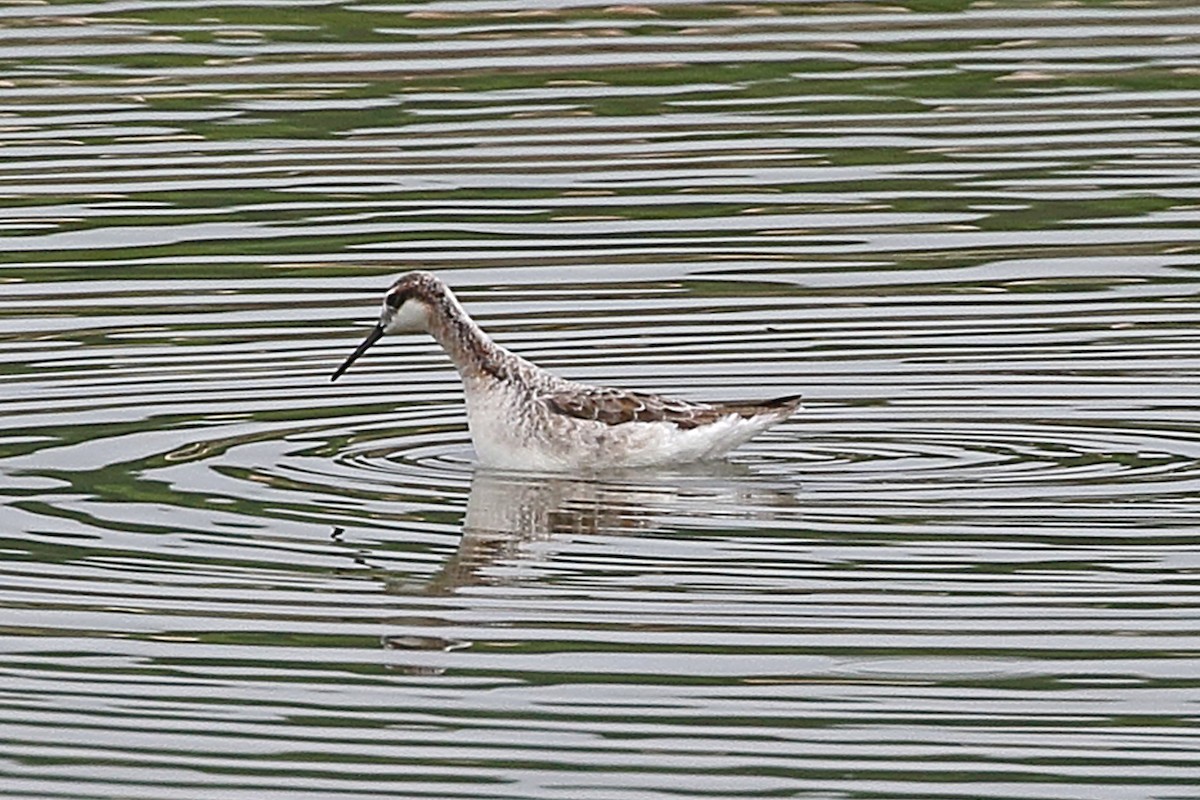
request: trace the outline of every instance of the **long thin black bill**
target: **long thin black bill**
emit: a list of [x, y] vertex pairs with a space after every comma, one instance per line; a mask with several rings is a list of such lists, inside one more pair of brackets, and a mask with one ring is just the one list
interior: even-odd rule
[[358, 347], [341, 365], [333, 374], [331, 378], [331, 382], [336, 380], [339, 377], [361, 356], [376, 342], [385, 334], [382, 325], [376, 325], [376, 327], [368, 334], [366, 338]]

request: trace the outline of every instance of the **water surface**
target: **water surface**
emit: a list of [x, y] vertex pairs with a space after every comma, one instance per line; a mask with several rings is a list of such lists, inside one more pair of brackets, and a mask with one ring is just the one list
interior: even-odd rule
[[[1189, 798], [1200, 781], [1200, 583], [1197, 252], [1200, 14], [1184, 3], [529, 5], [520, 10], [488, 2], [220, 4], [116, 1], [0, 7], [0, 420], [0, 796], [15, 798], [596, 798]], [[390, 336], [334, 385], [327, 377], [361, 338], [393, 276], [414, 267], [438, 271], [497, 340], [565, 377], [707, 400], [805, 393], [807, 410], [717, 465], [593, 476], [518, 476], [475, 468], [456, 374], [428, 338]]]

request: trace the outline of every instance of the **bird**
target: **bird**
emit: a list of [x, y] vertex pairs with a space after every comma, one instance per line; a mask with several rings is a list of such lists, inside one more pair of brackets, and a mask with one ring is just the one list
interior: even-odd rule
[[784, 421], [800, 408], [800, 394], [753, 402], [699, 402], [634, 391], [590, 385], [565, 379], [540, 367], [494, 342], [470, 316], [448, 286], [432, 272], [414, 271], [402, 275], [386, 290], [378, 323], [330, 377], [334, 381], [386, 334], [427, 332], [442, 346], [460, 375], [463, 384], [469, 432], [481, 467], [510, 471], [588, 473], [625, 468], [660, 467], [718, 458], [765, 430]]

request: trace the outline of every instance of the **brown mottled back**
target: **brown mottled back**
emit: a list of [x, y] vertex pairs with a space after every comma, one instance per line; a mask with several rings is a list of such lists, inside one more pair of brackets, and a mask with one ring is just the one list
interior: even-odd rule
[[613, 389], [588, 387], [583, 391], [577, 388], [546, 394], [542, 399], [552, 411], [579, 419], [598, 421], [610, 425], [616, 425], [633, 422], [670, 422], [682, 429], [690, 429], [715, 422], [723, 417], [737, 415], [746, 418], [775, 412], [783, 416], [789, 415], [799, 404], [799, 396], [790, 396], [759, 403], [697, 403], [649, 394]]

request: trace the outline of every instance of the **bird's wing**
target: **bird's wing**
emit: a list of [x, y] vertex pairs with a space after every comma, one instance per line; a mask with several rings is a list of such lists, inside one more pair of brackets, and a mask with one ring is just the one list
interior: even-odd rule
[[654, 395], [616, 389], [587, 387], [573, 388], [543, 394], [542, 399], [553, 412], [576, 418], [597, 421], [610, 425], [616, 425], [633, 422], [669, 422], [685, 430], [715, 421], [730, 412], [709, 404], [697, 403]]

